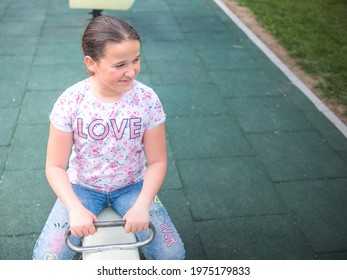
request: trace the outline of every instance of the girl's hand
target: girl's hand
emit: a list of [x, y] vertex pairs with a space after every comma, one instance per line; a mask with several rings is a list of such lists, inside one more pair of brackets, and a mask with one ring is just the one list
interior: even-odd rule
[[126, 233], [134, 233], [146, 230], [148, 229], [150, 219], [149, 218], [149, 208], [148, 206], [140, 205], [135, 203], [133, 207], [129, 209], [129, 211], [125, 214], [123, 218], [126, 222], [124, 229]]
[[96, 233], [96, 229], [93, 222], [97, 221], [97, 217], [91, 212], [82, 206], [83, 207], [79, 207], [72, 209], [71, 208], [69, 212], [70, 220], [70, 228], [72, 235], [77, 236], [85, 236], [92, 235]]

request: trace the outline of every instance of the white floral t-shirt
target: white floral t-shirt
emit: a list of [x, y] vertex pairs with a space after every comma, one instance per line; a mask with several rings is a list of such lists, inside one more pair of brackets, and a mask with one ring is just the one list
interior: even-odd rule
[[89, 77], [67, 89], [57, 100], [50, 115], [51, 123], [59, 130], [65, 132], [73, 132], [73, 147], [69, 162], [68, 174], [71, 183], [108, 192], [127, 186], [143, 179], [146, 168], [146, 161], [142, 143], [144, 132], [159, 125], [165, 121], [166, 117], [161, 103], [157, 95], [152, 89], [137, 81], [134, 82], [132, 89], [127, 92], [115, 103], [103, 103], [94, 97], [91, 86]]

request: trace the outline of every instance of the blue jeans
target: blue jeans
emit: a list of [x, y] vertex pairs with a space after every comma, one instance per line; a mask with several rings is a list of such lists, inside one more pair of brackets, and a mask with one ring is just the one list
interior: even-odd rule
[[[150, 206], [150, 219], [156, 229], [156, 234], [151, 243], [141, 248], [143, 254], [146, 259], [161, 259], [165, 260], [174, 259], [185, 259], [185, 251], [183, 243], [166, 210], [157, 196]], [[69, 249], [65, 243], [65, 234], [69, 226], [69, 220], [68, 211], [58, 198], [36, 243], [33, 253], [33, 259], [59, 260], [64, 259], [70, 260], [74, 258], [75, 253]], [[76, 194], [84, 206], [96, 215], [100, 214], [104, 208], [110, 207], [122, 216], [132, 207], [141, 191], [143, 181], [134, 184], [109, 193], [101, 192], [77, 185], [73, 185], [73, 189]], [[138, 240], [142, 240], [148, 237], [149, 231], [135, 233]], [[76, 244], [80, 243], [81, 237], [73, 236], [71, 240]]]

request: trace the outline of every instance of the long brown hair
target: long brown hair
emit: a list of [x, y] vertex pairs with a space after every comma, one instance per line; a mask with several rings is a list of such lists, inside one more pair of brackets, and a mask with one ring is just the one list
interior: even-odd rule
[[129, 39], [141, 41], [140, 37], [136, 30], [129, 24], [125, 21], [119, 18], [113, 16], [107, 15], [102, 15], [93, 19], [87, 26], [82, 37], [82, 46], [83, 52], [85, 56], [89, 56], [95, 61], [96, 61], [103, 56], [103, 50], [107, 43], [120, 43], [125, 40]]

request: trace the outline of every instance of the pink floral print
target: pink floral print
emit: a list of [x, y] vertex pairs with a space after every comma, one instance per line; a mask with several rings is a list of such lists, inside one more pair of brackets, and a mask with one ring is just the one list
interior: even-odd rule
[[66, 132], [74, 132], [74, 143], [69, 162], [68, 173], [71, 183], [108, 192], [130, 185], [143, 179], [146, 168], [146, 161], [143, 149], [142, 141], [145, 131], [159, 125], [165, 121], [166, 117], [161, 103], [157, 95], [152, 89], [137, 81], [134, 82], [132, 89], [127, 92], [115, 103], [104, 103], [95, 98], [91, 90], [90, 79], [86, 79], [67, 89], [57, 100], [50, 115], [51, 123], [59, 130]]

